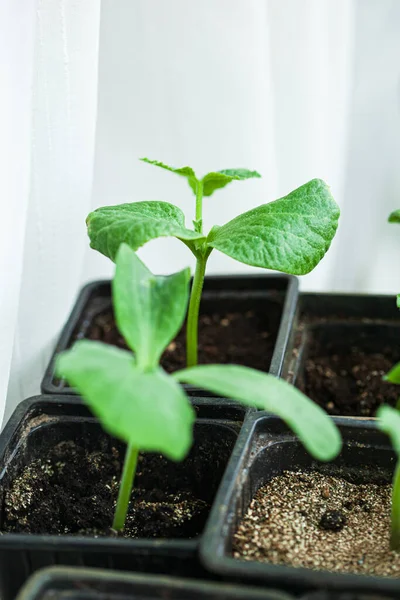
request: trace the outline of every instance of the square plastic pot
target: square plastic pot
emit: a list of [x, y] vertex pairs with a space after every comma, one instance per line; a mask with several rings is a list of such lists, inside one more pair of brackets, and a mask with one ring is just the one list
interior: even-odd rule
[[[13, 598], [20, 587], [32, 573], [41, 568], [52, 565], [70, 565], [116, 569], [120, 570], [164, 573], [172, 575], [197, 576], [203, 572], [197, 559], [199, 537], [194, 539], [127, 539], [70, 535], [43, 535], [12, 533], [3, 533], [0, 537], [0, 597], [4, 600]], [[36, 458], [46, 456], [48, 449], [65, 440], [75, 440], [84, 445], [90, 450], [103, 449], [115, 445], [123, 451], [125, 446], [104, 432], [97, 421], [77, 397], [51, 397], [43, 396], [29, 399], [19, 405], [0, 436], [0, 480], [1, 500], [0, 519], [3, 524], [4, 494], [12, 480], [26, 464]], [[204, 418], [200, 416], [196, 421], [194, 429], [194, 443], [189, 457], [182, 463], [172, 463], [198, 497], [212, 503], [226, 465], [237, 438], [241, 424], [236, 421]], [[199, 466], [194, 473], [193, 460]], [[200, 410], [199, 415], [208, 413]]]
[[[281, 376], [288, 381], [303, 390], [305, 389], [306, 373], [306, 365], [312, 347], [319, 349], [324, 356], [347, 354], [352, 344], [367, 354], [380, 352], [384, 355], [387, 347], [397, 349], [400, 335], [400, 312], [397, 307], [395, 297], [391, 295], [325, 294], [300, 294], [292, 329], [286, 349]], [[400, 361], [400, 348], [398, 359]]]
[[[287, 275], [267, 275], [206, 276], [200, 309], [202, 314], [210, 314], [214, 312], [230, 310], [240, 312], [245, 312], [255, 307], [266, 312], [277, 305], [280, 307], [280, 318], [276, 325], [276, 341], [270, 365], [266, 357], [265, 371], [279, 376], [283, 365], [283, 359], [295, 313], [298, 293], [298, 282], [295, 277]], [[42, 394], [74, 394], [75, 392], [65, 381], [56, 379], [54, 372], [56, 358], [58, 354], [71, 346], [74, 340], [84, 338], [94, 318], [100, 314], [111, 309], [111, 284], [109, 280], [90, 283], [83, 288], [57, 343], [41, 384]], [[194, 396], [211, 396], [207, 391], [184, 384], [186, 392]]]
[[86, 569], [59, 567], [53, 567], [39, 572], [30, 579], [18, 596], [17, 600], [53, 600], [58, 597], [67, 600], [153, 600], [161, 598], [172, 600], [291, 600], [291, 596], [277, 590], [260, 590], [256, 588], [215, 582], [156, 576], [149, 577], [149, 575], [120, 573], [95, 569]]
[[294, 436], [279, 419], [259, 413], [248, 417], [242, 430], [221, 484], [200, 545], [201, 559], [206, 568], [216, 574], [249, 583], [283, 588], [291, 592], [304, 592], [316, 589], [355, 594], [369, 593], [396, 598], [400, 597], [400, 579], [323, 571], [235, 559], [232, 555], [233, 535], [257, 490], [275, 476], [287, 470], [323, 468], [326, 473], [334, 473], [335, 465], [340, 465], [353, 474], [361, 477], [366, 476], [365, 468], [382, 469], [389, 477], [394, 470], [395, 457], [387, 438], [376, 429], [375, 421], [345, 417], [334, 419], [341, 431], [344, 443], [343, 451], [333, 463], [318, 465]]

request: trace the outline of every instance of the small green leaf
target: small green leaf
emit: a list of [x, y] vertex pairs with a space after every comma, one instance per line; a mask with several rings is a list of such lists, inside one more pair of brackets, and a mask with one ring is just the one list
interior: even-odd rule
[[190, 268], [168, 276], [157, 276], [152, 274], [128, 245], [122, 243], [117, 254], [115, 275], [112, 285], [114, 309], [118, 328], [124, 337], [129, 346], [136, 354], [138, 364], [145, 369], [157, 367], [162, 353], [178, 332], [182, 325], [187, 309], [189, 290]]
[[189, 368], [172, 374], [177, 380], [201, 387], [216, 394], [235, 399], [246, 405], [258, 408], [273, 413], [283, 419], [286, 423], [296, 434], [309, 452], [319, 460], [327, 461], [333, 459], [341, 450], [341, 440], [340, 433], [330, 417], [316, 404], [294, 387], [283, 380], [278, 379], [273, 376], [246, 367], [235, 365], [205, 365]]
[[134, 250], [136, 250], [152, 239], [169, 236], [178, 238], [190, 246], [192, 241], [203, 238], [202, 234], [186, 228], [184, 214], [179, 208], [166, 202], [156, 201], [146, 201], [99, 208], [87, 216], [87, 228], [90, 241], [90, 246], [113, 260], [121, 243], [126, 243]]
[[311, 271], [325, 255], [336, 232], [340, 211], [331, 194], [328, 186], [321, 180], [315, 179], [295, 190], [285, 197], [242, 214], [221, 227], [208, 238], [207, 244], [242, 263], [298, 275], [303, 275]]
[[197, 186], [198, 180], [196, 177], [194, 170], [190, 167], [186, 166], [187, 167], [175, 168], [167, 165], [159, 161], [151, 160], [147, 158], [141, 158], [140, 160], [147, 163], [164, 169], [184, 177], [187, 179], [190, 186], [193, 192], [196, 193]]
[[378, 419], [377, 425], [379, 429], [385, 433], [390, 437], [393, 448], [398, 455], [400, 455], [400, 415], [399, 411], [389, 406], [384, 405], [378, 408], [376, 415]]
[[56, 370], [58, 375], [67, 379], [84, 398], [95, 415], [100, 419], [103, 426], [109, 433], [139, 448], [143, 451], [160, 452], [174, 460], [182, 460], [189, 450], [192, 442], [192, 427], [195, 417], [194, 412], [180, 386], [160, 369], [149, 373], [138, 371], [131, 353], [97, 342], [83, 340], [76, 343], [72, 349], [61, 354], [57, 359]]
[[398, 294], [396, 300], [396, 304], [398, 309], [399, 308], [400, 310], [400, 294]]
[[397, 211], [393, 211], [389, 216], [388, 221], [391, 223], [400, 223], [400, 210], [395, 210]]
[[237, 180], [245, 180], [251, 178], [260, 178], [261, 176], [258, 172], [245, 169], [229, 169], [216, 172], [211, 172], [204, 176], [202, 180], [203, 186], [203, 196], [211, 196], [214, 191], [224, 187], [232, 181]]
[[397, 363], [383, 378], [383, 380], [387, 381], [394, 384], [400, 384], [400, 363]]

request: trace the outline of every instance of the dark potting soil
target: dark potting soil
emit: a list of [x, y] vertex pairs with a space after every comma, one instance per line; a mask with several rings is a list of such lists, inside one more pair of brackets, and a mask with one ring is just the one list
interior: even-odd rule
[[[279, 302], [271, 302], [266, 306], [265, 300], [261, 306], [241, 313], [236, 311], [226, 312], [218, 312], [200, 315], [199, 322], [199, 364], [210, 364], [214, 363], [225, 364], [233, 363], [247, 366], [268, 372], [273, 353], [280, 321], [282, 307]], [[90, 325], [85, 337], [94, 340], [98, 340], [125, 349], [127, 345], [116, 327], [113, 313], [111, 309], [103, 312], [95, 317]], [[185, 345], [185, 325], [165, 351], [162, 357], [161, 364], [166, 371], [171, 372], [185, 367], [186, 354]], [[78, 331], [74, 339], [81, 337]]]
[[[36, 459], [23, 468], [22, 472], [14, 479], [5, 494], [2, 532], [45, 534], [72, 534], [98, 536], [115, 535], [111, 528], [119, 486], [120, 475], [124, 456], [114, 445], [109, 452], [90, 451], [72, 441], [63, 441], [51, 448], [44, 459]], [[202, 530], [210, 507], [209, 503], [193, 494], [184, 472], [161, 456], [148, 454], [139, 457], [138, 468], [123, 537], [149, 537], [191, 538], [197, 536]], [[161, 489], [160, 478], [165, 483]], [[191, 469], [197, 469], [194, 463]]]
[[338, 352], [322, 346], [314, 339], [310, 345], [308, 356], [305, 362], [304, 374], [299, 386], [305, 394], [325, 409], [331, 415], [374, 417], [379, 406], [384, 403], [394, 406], [400, 396], [400, 388], [396, 385], [390, 384], [382, 379], [400, 358], [398, 350], [389, 346], [376, 353], [366, 352], [356, 346], [351, 346], [345, 351]]
[[347, 572], [386, 576], [400, 577], [400, 553], [390, 550], [391, 484], [381, 482], [359, 484], [338, 476], [330, 476], [317, 472], [292, 472], [286, 471], [269, 482], [256, 493], [234, 536], [233, 551], [234, 557], [246, 560], [337, 572]]

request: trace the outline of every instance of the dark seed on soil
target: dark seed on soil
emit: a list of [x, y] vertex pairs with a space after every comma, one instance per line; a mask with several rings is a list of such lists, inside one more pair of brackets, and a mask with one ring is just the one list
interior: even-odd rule
[[322, 529], [334, 531], [338, 531], [342, 529], [346, 523], [347, 520], [345, 515], [341, 511], [333, 510], [329, 510], [324, 513], [320, 519], [319, 523], [319, 527]]

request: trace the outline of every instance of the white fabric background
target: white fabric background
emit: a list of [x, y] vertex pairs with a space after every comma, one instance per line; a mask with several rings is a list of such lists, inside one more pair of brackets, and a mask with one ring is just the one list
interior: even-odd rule
[[[25, 35], [21, 56], [5, 54], [5, 86], [9, 85], [6, 73], [14, 71], [13, 101], [2, 110], [17, 115], [17, 130], [6, 129], [6, 141], [1, 141], [10, 163], [2, 190], [6, 211], [11, 210], [10, 224], [2, 241], [0, 303], [0, 378], [1, 384], [0, 413], [4, 408], [8, 380], [6, 418], [17, 402], [37, 391], [50, 351], [83, 281], [112, 274], [112, 264], [88, 248], [84, 220], [90, 209], [101, 205], [156, 198], [179, 204], [191, 221], [195, 206], [185, 181], [137, 161], [143, 155], [179, 166], [189, 164], [199, 172], [240, 166], [260, 170], [264, 179], [232, 184], [205, 201], [205, 222], [221, 224], [241, 212], [282, 195], [315, 176], [326, 179], [343, 211], [339, 233], [328, 255], [313, 273], [301, 279], [303, 289], [397, 292], [399, 284], [395, 268], [400, 232], [385, 222], [388, 212], [400, 205], [399, 146], [400, 3], [395, 0], [170, 0], [101, 0], [59, 0], [35, 0], [24, 0], [31, 10], [24, 13], [25, 26], [36, 35]], [[142, 250], [142, 255], [154, 271], [167, 272], [192, 263], [189, 253], [175, 240], [157, 240]], [[210, 257], [209, 272], [244, 272], [247, 268], [216, 252]], [[6, 34], [16, 40], [22, 24], [10, 10], [0, 21], [0, 43], [6, 47]], [[33, 71], [33, 101], [26, 90]], [[19, 138], [23, 153], [12, 151]], [[29, 151], [32, 156], [29, 187]]]

